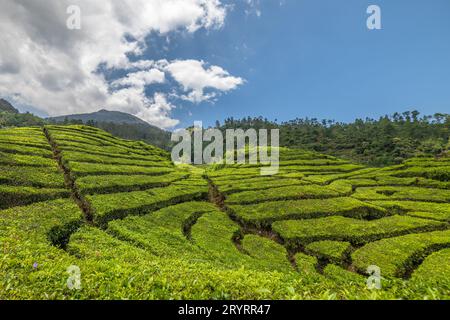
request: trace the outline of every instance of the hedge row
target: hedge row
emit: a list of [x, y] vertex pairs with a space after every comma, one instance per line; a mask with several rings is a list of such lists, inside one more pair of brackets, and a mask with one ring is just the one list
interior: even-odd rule
[[[5, 184], [11, 186], [26, 186], [46, 188], [58, 188], [62, 189], [66, 187], [63, 173], [55, 166], [51, 167], [42, 167], [38, 168], [34, 167], [22, 166], [18, 167], [14, 166], [0, 166], [0, 184]], [[54, 160], [52, 164], [57, 164]]]
[[280, 234], [288, 243], [294, 247], [298, 244], [302, 244], [325, 240], [342, 241], [347, 241], [357, 245], [366, 243], [389, 237], [393, 237], [409, 233], [431, 231], [441, 229], [447, 227], [446, 223], [413, 217], [396, 215], [371, 221], [367, 221], [344, 217], [336, 216], [306, 220], [291, 220], [274, 222], [272, 226], [274, 231]]
[[307, 183], [297, 179], [287, 179], [265, 178], [261, 178], [257, 179], [249, 179], [230, 181], [222, 182], [218, 184], [214, 183], [218, 186], [219, 190], [222, 194], [228, 195], [234, 193], [248, 191], [253, 191], [257, 190], [268, 189], [291, 186], [293, 187], [308, 184]]
[[150, 156], [146, 157], [146, 160], [133, 158], [126, 159], [113, 156], [105, 156], [92, 154], [84, 152], [63, 151], [62, 155], [66, 161], [84, 162], [104, 164], [134, 165], [140, 166], [163, 167], [161, 166], [169, 167], [173, 166], [171, 162], [161, 157], [155, 156]]
[[357, 170], [352, 172], [346, 173], [335, 173], [323, 175], [320, 175], [308, 176], [305, 180], [315, 183], [322, 184], [328, 184], [332, 182], [337, 180], [360, 176], [366, 173], [374, 172], [380, 170], [377, 168], [363, 168], [365, 169]]
[[12, 207], [28, 205], [37, 202], [41, 202], [61, 198], [66, 198], [70, 197], [70, 191], [67, 189], [45, 188], [38, 188], [32, 187], [0, 185], [0, 209], [4, 209]]
[[277, 220], [298, 219], [306, 219], [330, 216], [339, 215], [357, 218], [379, 218], [388, 215], [388, 212], [383, 208], [350, 198], [344, 197], [343, 198], [321, 199], [313, 199], [290, 201], [284, 201], [268, 202], [252, 205], [230, 205], [229, 209], [242, 220], [254, 223], [259, 223], [266, 224]]
[[101, 226], [105, 226], [107, 222], [116, 219], [124, 218], [128, 215], [142, 215], [165, 207], [183, 202], [203, 199], [207, 199], [208, 190], [205, 186], [185, 185], [178, 185], [174, 184], [163, 188], [150, 189], [146, 191], [140, 191], [99, 195], [89, 195], [85, 197], [91, 205], [94, 212], [94, 221]]
[[84, 126], [55, 126], [57, 127], [48, 126], [51, 130], [61, 133], [65, 133], [71, 135], [75, 134], [80, 137], [93, 139], [97, 141], [102, 143], [103, 145], [107, 144], [115, 146], [121, 146], [126, 148], [135, 149], [141, 149], [147, 151], [152, 154], [162, 156], [160, 157], [168, 158], [168, 153], [165, 151], [156, 147], [138, 141], [126, 140], [115, 137], [108, 133], [100, 129]]
[[428, 256], [418, 268], [412, 275], [411, 282], [420, 283], [420, 284], [424, 283], [429, 286], [439, 287], [442, 290], [447, 290], [450, 298], [450, 249], [448, 248], [440, 251], [435, 252]]
[[169, 185], [172, 183], [189, 177], [189, 173], [182, 171], [177, 171], [167, 174], [154, 176], [150, 175], [90, 175], [78, 178], [76, 182], [77, 187], [83, 195], [105, 194], [110, 193], [144, 190], [159, 187], [164, 187]]
[[53, 158], [53, 154], [52, 151], [46, 148], [40, 147], [32, 147], [18, 144], [6, 143], [0, 143], [0, 152], [4, 153], [8, 153], [24, 155], [31, 155], [49, 158]]
[[190, 241], [186, 238], [187, 228], [191, 229], [190, 221], [192, 221], [192, 217], [198, 217], [198, 215], [218, 210], [213, 204], [205, 202], [187, 202], [181, 204], [170, 206], [143, 216], [130, 216], [122, 220], [117, 220], [109, 222], [107, 232], [119, 238], [151, 252], [153, 254], [162, 257], [183, 257], [185, 260], [198, 258], [203, 252]]
[[350, 164], [341, 164], [339, 165], [317, 166], [311, 165], [313, 166], [303, 165], [305, 166], [300, 165], [294, 166], [284, 166], [281, 168], [285, 171], [311, 172], [334, 172], [338, 173], [345, 172], [353, 172], [359, 169], [363, 169], [364, 167], [360, 165]]
[[336, 264], [342, 264], [347, 257], [351, 249], [351, 244], [348, 242], [337, 241], [327, 240], [319, 241], [308, 244], [306, 247], [307, 252], [316, 256], [319, 258], [328, 260]]
[[[415, 267], [417, 263], [421, 261], [431, 253], [438, 250], [446, 247], [450, 247], [450, 230], [425, 233], [411, 234], [393, 238], [385, 239], [370, 243], [355, 251], [352, 255], [353, 263], [359, 270], [364, 271], [369, 265], [376, 265], [381, 268], [382, 276], [390, 276], [403, 277], [412, 271]], [[435, 269], [432, 273], [436, 273], [439, 269]]]
[[442, 166], [438, 167], [412, 167], [397, 173], [393, 176], [404, 177], [422, 177], [446, 182], [450, 181], [450, 166]]
[[[81, 211], [74, 201], [70, 199], [58, 199], [54, 200], [36, 203], [30, 205], [12, 208], [0, 211], [0, 232], [4, 237], [8, 234], [12, 234], [16, 236], [17, 245], [25, 246], [29, 242], [39, 245], [43, 245], [50, 244], [58, 246], [62, 246], [66, 245], [69, 237], [82, 223], [83, 219]], [[20, 264], [25, 263], [21, 259], [21, 255], [26, 254], [26, 251], [22, 252], [18, 252], [16, 256]], [[30, 256], [25, 258], [28, 260], [39, 253], [31, 251]], [[8, 256], [8, 247], [4, 241], [6, 251], [4, 253]], [[51, 257], [50, 249], [46, 249], [46, 253]], [[29, 268], [34, 264], [31, 261]]]
[[[16, 154], [10, 153], [6, 153], [0, 152], [0, 165], [5, 166], [17, 166], [21, 167], [25, 166], [34, 167], [57, 167], [57, 163], [54, 159], [46, 157], [29, 155]], [[22, 170], [19, 167], [18, 170]], [[36, 171], [41, 169], [35, 169]]]
[[253, 204], [261, 202], [282, 200], [311, 199], [322, 199], [345, 196], [349, 194], [339, 192], [333, 189], [324, 186], [310, 185], [302, 185], [298, 186], [290, 186], [266, 189], [255, 191], [247, 191], [238, 193], [234, 193], [228, 196], [227, 195], [226, 203], [230, 205], [237, 204]]
[[135, 166], [127, 165], [123, 165], [105, 164], [91, 163], [77, 162], [71, 161], [73, 162], [69, 162], [68, 166], [71, 172], [74, 177], [80, 177], [90, 175], [110, 175], [114, 174], [125, 175], [161, 175], [169, 173], [174, 172], [174, 168], [155, 167]]
[[428, 202], [406, 201], [371, 201], [371, 203], [378, 206], [383, 207], [391, 211], [411, 215], [420, 215], [424, 217], [439, 220], [450, 220], [450, 203], [432, 203]]
[[257, 269], [268, 270], [275, 270], [287, 272], [292, 272], [294, 271], [293, 267], [289, 261], [286, 249], [281, 245], [273, 241], [273, 240], [256, 235], [248, 234], [242, 240], [242, 248], [247, 254], [255, 260], [252, 264], [257, 265]]
[[416, 201], [437, 202], [450, 203], [450, 193], [448, 190], [428, 188], [412, 187], [401, 187], [399, 186], [395, 187], [383, 186], [385, 187], [358, 188], [352, 197], [362, 200], [405, 200]]

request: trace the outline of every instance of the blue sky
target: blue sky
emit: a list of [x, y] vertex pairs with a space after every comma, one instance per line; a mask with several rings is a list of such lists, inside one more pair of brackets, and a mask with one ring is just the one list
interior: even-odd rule
[[[171, 129], [193, 125], [194, 121], [202, 120], [207, 126], [230, 117], [262, 116], [272, 120], [284, 121], [304, 117], [347, 121], [416, 109], [425, 114], [450, 111], [450, 1], [446, 0], [202, 0], [173, 0], [169, 2], [152, 0], [105, 0], [101, 3], [88, 0], [47, 0], [43, 2], [30, 2], [25, 7], [13, 0], [4, 0], [0, 21], [0, 97], [7, 98], [22, 110], [30, 110], [40, 115], [58, 116], [66, 114], [91, 112], [104, 109], [128, 112], [162, 128]], [[66, 5], [79, 5], [83, 24], [80, 30], [66, 29]], [[366, 25], [368, 5], [378, 5], [381, 9], [382, 30], [369, 30]]]
[[[246, 15], [238, 4], [228, 15], [223, 29], [216, 31], [203, 31], [187, 37], [177, 37], [168, 53], [162, 53], [155, 56], [149, 52], [150, 58], [190, 58], [201, 59], [221, 66], [232, 74], [244, 78], [247, 82], [237, 89], [220, 97], [216, 104], [205, 103], [195, 106], [188, 104], [174, 112], [175, 117], [182, 120], [181, 125], [191, 125], [193, 120], [202, 120], [208, 125], [228, 117], [262, 116], [282, 121], [300, 117], [314, 117], [350, 121], [359, 117], [377, 117], [383, 114], [415, 109], [427, 114], [438, 112], [450, 112], [450, 2], [446, 0], [425, 1], [421, 0], [372, 1], [350, 0], [287, 0], [282, 2], [269, 0], [260, 2], [260, 18], [255, 14]], [[382, 30], [368, 30], [366, 26], [366, 9], [371, 4], [378, 4], [382, 11]]]

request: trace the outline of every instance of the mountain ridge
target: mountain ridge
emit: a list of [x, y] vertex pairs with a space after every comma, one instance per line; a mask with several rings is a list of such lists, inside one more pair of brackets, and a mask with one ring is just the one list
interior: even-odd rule
[[72, 120], [80, 120], [84, 122], [90, 121], [119, 123], [148, 125], [154, 127], [150, 124], [142, 120], [137, 117], [130, 114], [118, 111], [111, 111], [104, 109], [91, 113], [73, 114], [47, 118], [48, 120], [58, 122], [64, 122], [65, 119]]
[[147, 122], [133, 115], [118, 111], [110, 111], [103, 109], [96, 112], [80, 114], [65, 115], [56, 117], [46, 118], [49, 122], [58, 124], [59, 123], [73, 124], [74, 123], [91, 125], [106, 131], [121, 138], [131, 140], [141, 140], [167, 150], [170, 145], [170, 133]]
[[16, 114], [20, 113], [19, 112], [16, 108], [13, 107], [11, 103], [4, 99], [0, 99], [0, 112], [6, 112]]

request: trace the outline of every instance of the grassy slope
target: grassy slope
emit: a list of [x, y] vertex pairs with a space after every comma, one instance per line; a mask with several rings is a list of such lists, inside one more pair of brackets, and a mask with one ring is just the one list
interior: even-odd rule
[[[173, 167], [166, 152], [148, 145], [118, 139], [98, 129], [81, 126], [47, 126], [45, 132], [38, 128], [0, 130], [0, 241], [3, 254], [0, 264], [0, 299], [112, 299], [132, 298], [143, 299], [209, 299], [213, 298], [248, 299], [296, 299], [449, 298], [449, 265], [444, 264], [450, 244], [449, 225], [448, 159], [412, 159], [403, 165], [381, 169], [366, 169], [335, 158], [297, 150], [282, 149], [280, 174], [272, 177], [260, 177], [258, 167], [239, 166], [209, 168]], [[368, 291], [364, 273], [369, 264], [380, 265], [383, 278], [383, 290]], [[80, 266], [83, 287], [79, 292], [67, 289], [67, 268], [72, 265]], [[397, 252], [396, 259], [392, 259], [392, 252]]]

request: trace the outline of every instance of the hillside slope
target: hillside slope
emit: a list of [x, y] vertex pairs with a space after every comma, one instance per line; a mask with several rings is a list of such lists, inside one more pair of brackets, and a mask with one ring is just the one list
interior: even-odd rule
[[91, 113], [81, 114], [77, 114], [54, 117], [49, 118], [50, 121], [54, 121], [58, 123], [64, 122], [66, 120], [79, 120], [85, 123], [89, 121], [102, 122], [109, 122], [123, 124], [123, 123], [130, 124], [147, 124], [146, 122], [130, 114], [125, 113], [116, 111], [100, 110], [101, 111]]
[[16, 114], [20, 112], [12, 106], [9, 102], [3, 99], [0, 99], [0, 112], [4, 112]]
[[148, 123], [130, 114], [116, 111], [102, 110], [92, 113], [62, 116], [58, 117], [48, 118], [51, 123], [60, 124], [62, 123], [67, 124], [73, 123], [80, 124], [86, 124], [97, 127], [110, 133], [115, 136], [125, 139], [143, 141], [157, 146], [166, 149], [170, 146], [170, 133]]
[[[176, 167], [171, 163], [167, 152], [144, 143], [118, 139], [99, 129], [83, 126], [54, 126], [0, 130], [0, 239], [4, 254], [0, 262], [0, 299], [34, 299], [183, 299], [298, 299], [403, 298], [407, 299], [450, 298], [450, 265], [445, 263], [450, 257], [450, 159], [417, 158], [397, 166], [382, 168], [368, 168], [329, 156], [299, 150], [281, 149], [280, 173], [275, 176], [260, 176], [259, 166]], [[367, 290], [365, 271], [371, 265], [378, 265], [384, 278], [381, 290]], [[74, 265], [81, 270], [81, 291], [67, 288], [67, 268]]]

